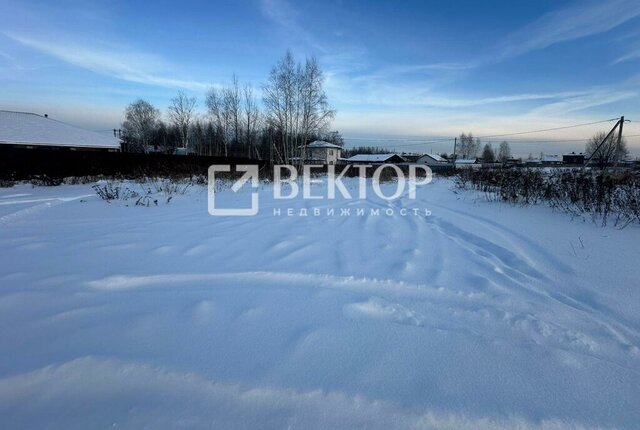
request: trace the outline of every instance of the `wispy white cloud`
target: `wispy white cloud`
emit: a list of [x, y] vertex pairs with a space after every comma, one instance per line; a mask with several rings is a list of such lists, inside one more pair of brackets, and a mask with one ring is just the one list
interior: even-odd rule
[[0, 58], [8, 62], [14, 62], [15, 60], [12, 56], [5, 52], [1, 50], [0, 51]]
[[[541, 128], [549, 128], [593, 121], [624, 114], [633, 117], [639, 113], [638, 109], [628, 109], [630, 103], [640, 95], [640, 86], [631, 82], [625, 82], [619, 85], [610, 85], [563, 92], [509, 94], [484, 97], [452, 97], [437, 90], [418, 91], [410, 85], [400, 84], [359, 91], [350, 89], [348, 84], [332, 92], [331, 97], [339, 99], [341, 103], [349, 103], [349, 107], [338, 115], [335, 126], [346, 134], [362, 134], [444, 136], [454, 136], [465, 130], [471, 130], [480, 135], [489, 135]], [[601, 127], [595, 126], [589, 128], [571, 129], [565, 133], [553, 132], [534, 136], [540, 139], [567, 138], [571, 139], [585, 138], [597, 131], [601, 131]], [[600, 113], [594, 117], [595, 108]], [[574, 146], [571, 150], [580, 149]]]
[[622, 63], [627, 61], [640, 59], [640, 46], [637, 46], [634, 48], [626, 54], [618, 58], [614, 61], [614, 64]]
[[566, 115], [571, 113], [626, 100], [637, 98], [640, 94], [639, 88], [618, 88], [612, 86], [605, 88], [598, 88], [582, 93], [578, 93], [544, 105], [540, 107], [533, 109], [532, 113], [548, 116]]
[[[339, 31], [327, 32], [325, 34], [317, 35], [310, 31], [304, 23], [304, 17], [291, 1], [284, 0], [260, 0], [262, 13], [283, 32], [282, 36], [289, 48], [299, 47], [302, 51], [316, 56], [324, 67], [327, 77], [339, 74], [352, 74], [369, 69], [368, 59], [368, 51], [364, 46], [351, 44], [343, 40], [343, 33]], [[335, 36], [336, 41], [331, 41], [329, 35]]]
[[19, 64], [15, 58], [7, 53], [0, 50], [0, 72], [4, 69], [17, 70], [22, 70], [22, 66]]
[[[567, 7], [549, 12], [510, 34], [506, 35], [502, 41], [487, 52], [476, 57], [457, 62], [436, 62], [432, 63], [400, 65], [387, 68], [378, 72], [380, 74], [399, 74], [442, 72], [450, 73], [469, 70], [479, 67], [497, 63], [557, 44], [603, 33], [613, 29], [631, 20], [640, 16], [640, 3], [636, 0], [611, 0], [607, 2], [590, 0], [575, 2]], [[640, 48], [637, 47], [615, 61], [617, 63], [640, 58]]]
[[262, 0], [261, 5], [263, 13], [275, 23], [289, 30], [292, 30], [298, 32], [304, 32], [302, 28], [297, 21], [298, 13], [290, 4], [283, 0]]
[[[340, 108], [336, 126], [345, 130], [368, 130], [373, 133], [408, 133], [457, 132], [461, 121], [480, 132], [498, 133], [511, 127], [526, 129], [537, 123], [543, 128], [553, 124], [565, 125], [572, 122], [584, 122], [592, 119], [588, 113], [590, 109], [632, 99], [638, 95], [640, 88], [637, 84], [629, 83], [604, 87], [587, 87], [568, 91], [489, 94], [476, 97], [466, 96], [462, 90], [456, 96], [441, 90], [443, 84], [450, 84], [461, 76], [468, 76], [477, 67], [490, 65], [556, 44], [608, 31], [639, 15], [639, 7], [629, 0], [615, 0], [605, 5], [593, 1], [576, 3], [545, 15], [505, 37], [504, 41], [485, 53], [463, 61], [403, 64], [376, 67], [371, 64], [366, 47], [325, 46], [321, 59], [326, 70], [326, 87], [330, 100]], [[294, 5], [283, 0], [262, 0], [262, 8], [266, 16], [295, 38], [304, 42], [307, 48], [315, 48], [316, 37], [301, 23], [303, 18]], [[451, 130], [443, 128], [443, 124], [455, 124]], [[620, 8], [626, 11], [624, 15], [620, 15]]]
[[502, 95], [475, 97], [457, 97], [445, 94], [427, 82], [421, 84], [413, 82], [385, 82], [368, 78], [348, 78], [344, 80], [339, 76], [335, 76], [328, 83], [328, 90], [332, 99], [342, 104], [372, 106], [386, 108], [410, 109], [415, 108], [435, 108], [452, 110], [485, 107], [492, 105], [511, 105], [515, 103], [528, 102], [534, 103], [537, 109], [544, 109], [555, 114], [571, 112], [582, 110], [619, 101], [631, 99], [639, 95], [639, 87], [632, 85], [590, 88], [570, 91], [531, 93], [519, 93]]
[[640, 16], [640, 3], [636, 0], [612, 0], [608, 1], [594, 0], [590, 1], [577, 1], [567, 7], [550, 12], [546, 14], [506, 37], [503, 43], [498, 46], [497, 61], [518, 56], [536, 50], [542, 49], [556, 44], [606, 32], [630, 20]]
[[172, 88], [182, 88], [195, 91], [209, 88], [211, 84], [195, 80], [188, 80], [173, 78], [164, 73], [173, 67], [160, 56], [132, 50], [122, 47], [108, 47], [82, 44], [65, 39], [77, 40], [78, 38], [69, 38], [63, 39], [52, 37], [34, 37], [6, 31], [4, 35], [16, 42], [67, 63], [102, 75], [127, 81], [149, 85]]
[[467, 63], [457, 62], [439, 62], [441, 63], [421, 64], [400, 65], [386, 69], [391, 72], [400, 73], [411, 73], [435, 71], [449, 71], [466, 70], [475, 67], [475, 64], [471, 62]]
[[[640, 16], [640, 3], [636, 0], [591, 0], [587, 1], [577, 1], [566, 7], [555, 10], [543, 15], [521, 28], [504, 36], [503, 40], [486, 53], [463, 62], [451, 62], [406, 66], [408, 71], [422, 71], [441, 70], [446, 71], [467, 70], [482, 66], [499, 63], [537, 50], [541, 50], [560, 43], [567, 42], [607, 32], [631, 20]], [[628, 54], [619, 58], [616, 63], [640, 57], [640, 49], [635, 49]]]
[[315, 49], [326, 54], [327, 48], [319, 40], [300, 23], [300, 15], [297, 9], [293, 7], [290, 3], [285, 0], [261, 0], [261, 8], [264, 15], [274, 23], [286, 32], [287, 40], [291, 40], [303, 42], [311, 46]]

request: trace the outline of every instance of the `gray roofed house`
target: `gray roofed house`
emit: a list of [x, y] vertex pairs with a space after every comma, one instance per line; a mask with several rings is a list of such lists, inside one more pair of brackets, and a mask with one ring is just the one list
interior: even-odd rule
[[72, 149], [82, 149], [120, 151], [120, 141], [112, 135], [105, 135], [84, 129], [40, 115], [33, 113], [0, 110], [0, 145], [7, 145], [21, 147], [60, 147]]
[[479, 164], [479, 162], [477, 158], [473, 158], [469, 159], [457, 159], [455, 160], [455, 164], [464, 165]]
[[407, 162], [411, 163], [415, 163], [419, 158], [423, 156], [423, 154], [407, 153], [403, 153], [399, 155]]
[[415, 163], [421, 164], [432, 165], [440, 165], [448, 163], [448, 161], [442, 157], [438, 155], [434, 154], [424, 154], [415, 161]]
[[464, 169], [467, 168], [473, 169], [482, 167], [480, 162], [479, 162], [478, 158], [471, 158], [469, 159], [456, 159], [454, 162], [455, 167]]

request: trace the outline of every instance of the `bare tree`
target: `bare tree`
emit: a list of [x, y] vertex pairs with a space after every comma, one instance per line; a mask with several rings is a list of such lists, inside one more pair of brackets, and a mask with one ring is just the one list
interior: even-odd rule
[[273, 147], [274, 151], [272, 157], [278, 161], [283, 162], [290, 159], [293, 154], [293, 148], [292, 137], [294, 133], [294, 126], [295, 122], [294, 113], [297, 109], [297, 96], [296, 91], [298, 74], [296, 70], [296, 65], [293, 56], [289, 50], [285, 55], [271, 71], [268, 81], [263, 87], [263, 100], [266, 112], [266, 116], [267, 126], [272, 127], [279, 136], [280, 148], [276, 145]]
[[462, 159], [466, 159], [476, 157], [477, 155], [480, 144], [480, 140], [473, 137], [472, 133], [466, 134], [462, 133], [459, 138], [459, 151]]
[[324, 83], [324, 76], [317, 62], [314, 58], [307, 59], [304, 65], [296, 63], [291, 52], [287, 52], [284, 56], [272, 70], [268, 81], [263, 87], [263, 100], [265, 108], [266, 125], [276, 131], [279, 137], [279, 145], [274, 146], [274, 156], [280, 161], [290, 161], [295, 158], [301, 160], [302, 148], [311, 136], [326, 130], [335, 113], [329, 106], [323, 87]]
[[623, 159], [628, 156], [629, 152], [627, 146], [626, 138], [623, 137], [618, 148], [618, 138], [617, 133], [613, 133], [605, 142], [604, 140], [607, 135], [605, 132], [598, 132], [587, 142], [585, 150], [587, 157], [592, 157], [592, 161], [596, 163], [599, 167], [603, 168], [613, 163], [617, 160]]
[[[243, 123], [245, 143], [247, 147], [247, 153], [250, 158], [251, 156], [251, 152], [255, 147], [255, 143], [257, 139], [258, 130], [260, 125], [261, 117], [256, 98], [253, 92], [253, 88], [249, 85], [245, 85], [243, 89]], [[261, 158], [257, 148], [255, 154], [257, 158]]]
[[511, 150], [508, 141], [504, 141], [500, 143], [500, 144], [498, 152], [498, 160], [503, 163], [507, 161], [511, 156]]
[[195, 97], [187, 97], [184, 92], [180, 91], [171, 101], [171, 104], [168, 109], [168, 115], [173, 124], [179, 129], [181, 142], [183, 148], [187, 149], [189, 137], [189, 129], [192, 122], [195, 118], [195, 109], [197, 101]]
[[323, 89], [324, 80], [324, 76], [315, 58], [306, 59], [304, 71], [299, 81], [301, 96], [300, 98], [302, 111], [301, 114], [301, 131], [302, 144], [306, 144], [306, 141], [311, 133], [319, 133], [325, 131], [329, 124], [335, 115], [335, 111], [329, 107], [326, 95]]
[[237, 77], [233, 75], [231, 85], [219, 89], [211, 88], [207, 94], [206, 101], [207, 108], [216, 129], [219, 133], [225, 156], [229, 154], [229, 149], [230, 145], [238, 146], [242, 144], [243, 122], [243, 100]]
[[160, 111], [146, 101], [140, 99], [127, 106], [125, 114], [125, 121], [121, 124], [126, 137], [134, 142], [135, 148], [143, 152], [148, 152], [149, 143], [159, 122]]
[[224, 156], [228, 156], [228, 124], [225, 112], [222, 92], [212, 87], [207, 94], [206, 99], [206, 104], [208, 111], [213, 123], [215, 134], [218, 141], [215, 143], [223, 148], [222, 152]]
[[227, 123], [227, 129], [230, 133], [229, 140], [235, 145], [239, 144], [240, 140], [241, 124], [240, 125], [241, 107], [241, 97], [237, 78], [235, 74], [232, 77], [232, 82], [231, 86], [224, 88], [222, 92], [223, 96], [223, 109], [225, 120]]

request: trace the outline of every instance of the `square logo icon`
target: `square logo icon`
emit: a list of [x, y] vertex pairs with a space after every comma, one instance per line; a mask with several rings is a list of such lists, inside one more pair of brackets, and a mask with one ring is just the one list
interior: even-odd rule
[[[259, 197], [256, 191], [251, 192], [251, 206], [248, 208], [222, 208], [216, 206], [216, 172], [231, 172], [231, 165], [211, 165], [208, 170], [208, 213], [214, 216], [253, 216], [257, 214], [259, 209]], [[251, 188], [256, 190], [259, 186], [259, 169], [258, 165], [235, 165], [235, 172], [246, 172], [232, 184], [231, 190], [235, 193], [241, 190], [246, 183], [250, 181]]]

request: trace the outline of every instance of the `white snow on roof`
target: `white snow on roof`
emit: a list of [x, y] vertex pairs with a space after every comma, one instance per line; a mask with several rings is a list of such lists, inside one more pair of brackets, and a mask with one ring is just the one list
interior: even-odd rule
[[560, 162], [562, 161], [559, 155], [548, 155], [544, 154], [541, 160], [543, 162]]
[[474, 164], [478, 161], [475, 159], [458, 159], [454, 161], [456, 162], [454, 163], [459, 164]]
[[447, 162], [447, 160], [440, 156], [435, 154], [425, 154], [419, 158], [425, 157], [429, 157], [434, 160], [438, 162]]
[[347, 161], [354, 162], [384, 162], [395, 156], [401, 157], [396, 154], [357, 154], [347, 159]]
[[19, 112], [0, 110], [0, 144], [17, 144], [51, 146], [80, 147], [120, 149], [120, 142], [114, 137], [97, 133], [39, 115], [33, 113]]
[[315, 141], [313, 142], [308, 144], [306, 148], [330, 148], [343, 149], [339, 146], [325, 141]]

